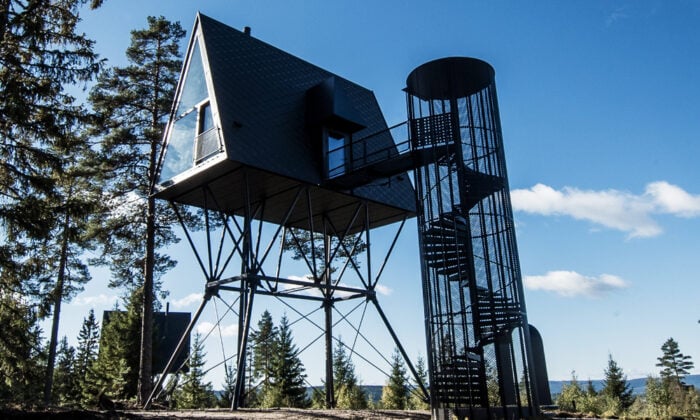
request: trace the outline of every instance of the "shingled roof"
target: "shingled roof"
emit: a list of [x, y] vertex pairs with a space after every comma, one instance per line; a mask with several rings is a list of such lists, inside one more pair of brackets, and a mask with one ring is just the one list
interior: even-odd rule
[[[327, 112], [353, 130], [352, 138], [361, 138], [386, 130], [387, 126], [374, 94], [369, 90], [202, 14], [198, 14], [188, 49], [187, 57], [176, 100], [182, 99], [188, 66], [199, 57], [191, 57], [200, 50], [210, 103], [223, 150], [212, 159], [193, 165], [170, 179], [161, 179], [156, 187], [156, 197], [203, 207], [201, 187], [206, 184], [216, 197], [220, 207], [231, 213], [240, 213], [242, 168], [247, 168], [249, 181], [253, 182], [252, 192], [256, 199], [269, 201], [271, 197], [279, 197], [278, 212], [283, 212], [284, 200], [298, 184], [314, 186], [314, 198], [323, 202], [318, 211], [332, 212], [335, 207], [346, 207], [356, 200], [369, 200], [378, 214], [371, 217], [375, 226], [381, 218], [388, 223], [415, 212], [414, 190], [407, 176], [402, 175], [371, 180], [368, 184], [345, 190], [326, 183], [324, 177], [324, 154], [319, 123], [319, 103], [311, 104], [309, 92], [322, 85], [338, 98], [328, 106], [338, 108]], [[392, 137], [387, 132], [373, 140], [372, 148], [394, 147]], [[166, 149], [180, 107], [176, 104], [166, 135]], [[278, 222], [281, 216], [269, 211], [264, 220]]]

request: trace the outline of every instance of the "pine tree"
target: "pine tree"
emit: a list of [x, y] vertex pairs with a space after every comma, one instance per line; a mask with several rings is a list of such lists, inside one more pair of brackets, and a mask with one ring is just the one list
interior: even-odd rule
[[[317, 268], [319, 273], [323, 273], [325, 270], [323, 257], [325, 252], [325, 241], [323, 233], [315, 232], [312, 238], [310, 231], [294, 228], [287, 230], [283, 239], [283, 246], [285, 250], [292, 251], [292, 259], [297, 260], [305, 259], [309, 261], [315, 260], [321, 265]], [[337, 249], [335, 253], [335, 258], [340, 261], [351, 257], [355, 266], [359, 267], [360, 263], [358, 259], [359, 255], [366, 250], [367, 246], [360, 234], [347, 235], [341, 242], [336, 236], [330, 236], [330, 251], [333, 252]], [[334, 273], [338, 267], [330, 266], [330, 271]]]
[[397, 409], [402, 410], [406, 409], [409, 395], [409, 391], [406, 386], [407, 382], [406, 374], [406, 370], [402, 356], [398, 349], [395, 349], [391, 358], [391, 372], [386, 384], [382, 390], [382, 406], [387, 409]]
[[[55, 326], [58, 322], [60, 302], [64, 295], [63, 281], [68, 282], [66, 265], [77, 261], [70, 256], [70, 233], [65, 218], [65, 209], [70, 207], [70, 201], [63, 191], [72, 174], [67, 166], [84, 146], [84, 138], [74, 135], [87, 120], [87, 113], [66, 91], [66, 86], [89, 82], [99, 70], [100, 64], [93, 50], [93, 42], [76, 32], [79, 11], [86, 0], [34, 1], [2, 0], [0, 4], [0, 122], [0, 187], [3, 197], [0, 201], [0, 222], [3, 226], [0, 253], [0, 289], [35, 300], [41, 310], [37, 315], [42, 318], [50, 312], [47, 307], [53, 305]], [[49, 402], [58, 335], [56, 325], [51, 333], [47, 369], [45, 373], [45, 402]], [[19, 339], [30, 330], [12, 331], [6, 328], [4, 335]], [[10, 306], [0, 306], [0, 311], [12, 311]]]
[[37, 395], [41, 393], [45, 370], [45, 357], [40, 330], [35, 312], [20, 296], [0, 290], [0, 323], [3, 329], [0, 335], [0, 401], [11, 401], [19, 403], [35, 403]]
[[345, 345], [340, 338], [333, 353], [333, 369], [335, 398], [335, 408], [344, 409], [363, 409], [367, 407], [367, 397], [364, 391], [359, 385], [359, 381], [355, 373], [355, 367], [345, 350]]
[[[430, 405], [429, 401], [425, 401], [419, 385], [418, 383], [413, 383], [414, 386], [409, 398], [408, 404], [408, 408], [414, 410], [430, 410]], [[428, 371], [423, 358], [419, 355], [416, 365], [416, 372], [418, 378], [424, 386], [428, 387]]]
[[127, 399], [135, 396], [137, 391], [139, 356], [138, 349], [140, 345], [139, 329], [141, 316], [141, 300], [140, 291], [136, 290], [126, 301], [125, 311], [119, 311], [118, 305], [110, 314], [109, 322], [103, 320], [102, 336], [100, 337], [99, 352], [91, 370], [88, 372], [95, 375], [87, 381], [95, 386], [87, 393], [94, 399], [98, 393], [103, 393], [114, 399]]
[[204, 408], [209, 408], [215, 405], [216, 399], [213, 390], [212, 383], [204, 381], [204, 373], [205, 357], [204, 348], [200, 334], [196, 334], [193, 342], [189, 360], [187, 361], [189, 371], [183, 375], [179, 385], [174, 394], [173, 399], [176, 408], [181, 409]]
[[231, 408], [233, 400], [236, 389], [236, 376], [235, 369], [233, 363], [225, 363], [225, 380], [222, 386], [222, 392], [219, 399], [218, 403], [219, 407], [226, 408]]
[[632, 404], [634, 400], [632, 393], [632, 391], [622, 370], [613, 359], [611, 354], [609, 355], [608, 364], [604, 372], [605, 377], [604, 382], [604, 386], [600, 393], [605, 397], [619, 401], [620, 406], [623, 411], [629, 408]]
[[52, 402], [62, 405], [77, 405], [80, 399], [80, 386], [78, 382], [79, 371], [77, 369], [75, 349], [69, 345], [65, 335], [59, 343], [57, 354], [56, 368], [54, 372], [54, 387], [52, 395]]
[[103, 245], [103, 263], [108, 264], [113, 274], [112, 285], [132, 289], [143, 287], [142, 317], [139, 374], [139, 398], [144, 402], [151, 393], [152, 330], [155, 295], [159, 288], [159, 277], [176, 263], [165, 255], [158, 254], [155, 250], [178, 241], [171, 228], [175, 221], [173, 212], [150, 196], [150, 185], [155, 176], [158, 153], [165, 123], [170, 110], [181, 66], [179, 43], [185, 32], [178, 23], [172, 23], [163, 18], [148, 17], [148, 28], [131, 32], [131, 44], [126, 52], [129, 65], [125, 67], [114, 67], [101, 73], [89, 99], [98, 116], [94, 134], [102, 136], [102, 153], [104, 177], [108, 180], [106, 202], [113, 207], [107, 216], [106, 226], [100, 237]]
[[271, 381], [273, 361], [275, 357], [275, 343], [277, 340], [278, 333], [277, 329], [274, 325], [270, 312], [265, 309], [257, 325], [257, 330], [250, 334], [251, 349], [253, 354], [252, 371], [254, 379], [262, 379], [261, 390], [264, 393], [270, 385]]
[[87, 317], [83, 319], [83, 323], [80, 331], [78, 335], [78, 342], [76, 350], [75, 365], [76, 379], [80, 392], [80, 396], [79, 401], [81, 405], [92, 400], [92, 395], [96, 394], [94, 380], [95, 376], [94, 371], [94, 364], [97, 358], [100, 332], [98, 323], [95, 317], [93, 308], [91, 309]]
[[306, 377], [305, 370], [298, 356], [299, 351], [293, 341], [293, 337], [287, 317], [284, 315], [281, 319], [274, 347], [275, 353], [271, 368], [272, 373], [270, 387], [264, 391], [261, 399], [264, 407], [291, 407], [304, 408], [310, 404], [306, 394], [305, 381]]
[[92, 180], [95, 175], [95, 155], [86, 143], [74, 146], [73, 152], [80, 151], [79, 155], [71, 159], [66, 155], [64, 167], [57, 181], [55, 194], [49, 201], [57, 220], [50, 237], [43, 244], [42, 252], [45, 256], [42, 273], [45, 279], [44, 305], [52, 315], [52, 323], [48, 350], [47, 375], [44, 391], [45, 404], [51, 400], [53, 372], [62, 304], [69, 301], [76, 294], [83, 289], [83, 285], [91, 279], [88, 268], [81, 258], [85, 250], [94, 249], [91, 234], [91, 226], [97, 216], [100, 203], [100, 191]]
[[[10, 244], [16, 240], [46, 238], [52, 218], [49, 209], [41, 202], [52, 194], [55, 180], [54, 173], [60, 171], [62, 159], [60, 153], [70, 150], [74, 138], [70, 136], [71, 130], [85, 121], [86, 113], [66, 91], [67, 86], [90, 81], [99, 70], [100, 64], [93, 50], [93, 42], [75, 31], [79, 20], [78, 12], [86, 0], [39, 1], [1, 0], [0, 5], [0, 146], [0, 189], [3, 193], [3, 199], [0, 203], [0, 221], [6, 228], [7, 244], [0, 247], [3, 253], [13, 248]], [[20, 261], [24, 253], [14, 255], [6, 254], [8, 261]], [[3, 290], [16, 290], [16, 284], [3, 284]], [[27, 250], [20, 247], [13, 250]]]
[[683, 384], [683, 380], [694, 366], [690, 356], [684, 355], [680, 352], [678, 344], [673, 338], [669, 338], [662, 346], [661, 348], [663, 355], [656, 359], [660, 362], [655, 365], [662, 368], [660, 375], [664, 380], [673, 382], [679, 386]]

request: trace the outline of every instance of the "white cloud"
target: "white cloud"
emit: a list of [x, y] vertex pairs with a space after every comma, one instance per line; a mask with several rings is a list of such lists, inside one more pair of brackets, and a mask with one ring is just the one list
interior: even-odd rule
[[80, 295], [75, 298], [71, 303], [78, 306], [113, 306], [118, 300], [118, 296], [114, 295], [99, 294], [94, 296], [84, 296]]
[[513, 210], [542, 215], [561, 215], [588, 221], [612, 229], [627, 232], [630, 237], [652, 237], [662, 233], [662, 229], [651, 216], [655, 214], [668, 214], [686, 218], [700, 216], [700, 195], [693, 195], [676, 186], [663, 181], [648, 184], [644, 193], [639, 195], [613, 189], [596, 191], [592, 190], [582, 190], [572, 187], [564, 187], [560, 191], [543, 184], [537, 184], [529, 189], [518, 189], [511, 192]]
[[660, 212], [671, 214], [682, 217], [689, 218], [700, 216], [700, 195], [694, 195], [690, 194], [679, 187], [668, 183], [664, 181], [659, 181], [648, 184], [646, 188], [646, 195], [650, 197], [656, 205]]
[[392, 289], [386, 286], [378, 284], [375, 287], [376, 292], [382, 295], [386, 296], [390, 295], [393, 291]]
[[219, 335], [219, 330], [222, 337], [232, 337], [237, 335], [238, 329], [238, 324], [221, 325], [218, 327], [214, 324], [210, 322], [204, 321], [197, 324], [195, 328], [197, 332], [203, 335], [211, 334], [215, 335]]
[[526, 288], [533, 290], [542, 290], [552, 292], [567, 297], [583, 296], [592, 297], [599, 297], [605, 294], [628, 287], [628, 282], [617, 276], [608, 274], [602, 274], [596, 277], [586, 276], [573, 271], [551, 271], [541, 276], [524, 276], [523, 281]]
[[187, 307], [195, 303], [200, 303], [204, 295], [200, 293], [191, 293], [183, 298], [169, 302], [175, 308], [180, 308]]
[[629, 17], [624, 7], [618, 7], [607, 15], [605, 21], [606, 26], [609, 27], [621, 20], [625, 19]]

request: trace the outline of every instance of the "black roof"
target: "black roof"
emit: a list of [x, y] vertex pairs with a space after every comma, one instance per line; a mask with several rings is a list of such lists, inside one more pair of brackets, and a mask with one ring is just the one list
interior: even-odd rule
[[[341, 207], [359, 199], [371, 201], [372, 220], [389, 223], [416, 212], [414, 191], [408, 177], [402, 175], [374, 180], [369, 184], [346, 190], [325, 183], [320, 129], [312, 123], [308, 92], [322, 84], [331, 85], [343, 102], [340, 106], [349, 117], [339, 119], [354, 128], [353, 138], [361, 138], [385, 130], [387, 126], [374, 94], [369, 90], [202, 14], [198, 14], [193, 37], [200, 33], [212, 88], [213, 101], [218, 110], [221, 133], [228, 158], [156, 193], [158, 197], [203, 207], [201, 186], [208, 184], [216, 196], [219, 206], [228, 212], [240, 214], [242, 207], [240, 187], [240, 168], [248, 168], [259, 188], [254, 194], [267, 201], [264, 220], [279, 222], [286, 209], [286, 202], [270, 203], [270, 197], [284, 197], [282, 192], [300, 184], [314, 186], [314, 195], [326, 212], [333, 212], [336, 203]], [[383, 135], [373, 147], [385, 148], [393, 145], [391, 136]], [[344, 226], [343, 220], [337, 220], [338, 226]]]

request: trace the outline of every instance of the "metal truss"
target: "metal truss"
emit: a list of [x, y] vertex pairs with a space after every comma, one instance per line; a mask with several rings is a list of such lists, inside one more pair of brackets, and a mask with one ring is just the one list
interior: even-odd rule
[[[234, 215], [224, 212], [207, 184], [200, 188], [205, 205], [202, 211], [207, 243], [197, 243], [188, 229], [181, 211], [175, 202], [170, 202], [205, 280], [203, 297], [177, 347], [171, 356], [164, 372], [170, 372], [207, 303], [215, 296], [226, 302], [222, 292], [229, 292], [235, 295], [238, 306], [238, 329], [236, 363], [236, 390], [231, 407], [232, 411], [245, 406], [245, 392], [247, 355], [255, 295], [276, 297], [300, 316], [320, 329], [325, 342], [325, 401], [328, 408], [335, 406], [333, 380], [333, 342], [342, 343], [332, 335], [333, 327], [342, 321], [349, 324], [356, 333], [355, 342], [359, 336], [372, 345], [360, 332], [360, 326], [353, 325], [336, 307], [341, 302], [359, 300], [372, 304], [414, 377], [424, 400], [429, 401], [429, 394], [377, 299], [376, 288], [405, 224], [406, 218], [401, 221], [389, 247], [374, 275], [372, 270], [370, 216], [368, 203], [358, 199], [352, 216], [346, 226], [335, 226], [328, 216], [321, 214], [321, 227], [313, 224], [320, 217], [314, 210], [310, 185], [299, 185], [289, 203], [283, 221], [274, 227], [274, 233], [263, 240], [263, 221], [266, 201], [252, 199], [248, 174], [244, 172], [240, 187], [245, 205]], [[285, 250], [298, 251], [311, 275], [307, 281], [279, 277]], [[324, 313], [324, 325], [318, 325], [285, 301], [295, 299], [318, 302]], [[310, 252], [303, 253], [304, 244], [298, 229], [288, 228], [291, 215], [303, 207], [308, 217]], [[148, 408], [162, 392], [166, 374], [159, 378], [143, 408]], [[361, 286], [347, 286], [341, 282], [349, 272], [359, 279]], [[271, 257], [277, 244], [277, 259], [273, 274], [265, 270]], [[233, 261], [240, 261], [240, 272], [233, 276], [224, 276], [232, 267]], [[364, 256], [364, 267], [360, 267], [354, 258], [341, 257], [359, 253]], [[339, 267], [335, 273], [331, 269], [335, 264]], [[334, 324], [334, 312], [340, 317]], [[360, 244], [363, 240], [365, 246], [363, 251]], [[216, 238], [214, 233], [219, 230], [220, 234]]]

